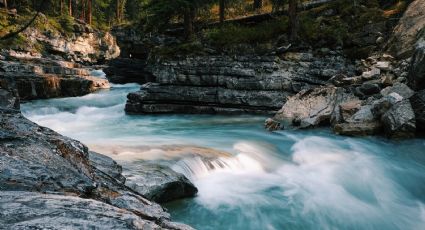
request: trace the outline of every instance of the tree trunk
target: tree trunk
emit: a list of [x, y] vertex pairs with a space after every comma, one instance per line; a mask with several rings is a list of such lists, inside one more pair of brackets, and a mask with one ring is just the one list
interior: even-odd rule
[[63, 13], [64, 4], [63, 0], [60, 0], [60, 14], [62, 17]]
[[69, 16], [72, 16], [72, 0], [68, 0], [68, 10]]
[[289, 32], [289, 40], [293, 42], [294, 41], [296, 41], [298, 34], [297, 36], [298, 28], [298, 18], [297, 5], [298, 1], [296, 0], [289, 0], [289, 4], [288, 8], [289, 12], [289, 23], [290, 27]]
[[5, 0], [3, 1], [5, 9], [9, 9], [8, 8], [7, 0]]
[[262, 8], [263, 2], [263, 0], [254, 0], [253, 6], [254, 10], [258, 10]]
[[117, 23], [120, 23], [120, 0], [116, 0], [116, 15]]
[[224, 24], [223, 23], [225, 19], [225, 6], [226, 8], [225, 0], [220, 0], [219, 3], [219, 18], [220, 24]]
[[85, 21], [85, 0], [81, 0], [81, 10], [80, 19], [81, 21]]
[[195, 13], [194, 14], [194, 9], [190, 8], [186, 8], [184, 15], [184, 24], [185, 38], [186, 40], [190, 40], [192, 38], [194, 30], [194, 26], [193, 24]]
[[92, 0], [88, 0], [87, 4], [88, 4], [87, 20], [87, 23], [91, 25], [92, 23]]

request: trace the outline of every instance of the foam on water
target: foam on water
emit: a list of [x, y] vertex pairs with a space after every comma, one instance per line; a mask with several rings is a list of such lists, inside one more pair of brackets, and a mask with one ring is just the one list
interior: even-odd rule
[[264, 117], [250, 116], [212, 116], [200, 115], [128, 116], [123, 112], [127, 94], [140, 88], [137, 84], [112, 85], [112, 89], [80, 97], [33, 101], [22, 106], [23, 114], [31, 120], [85, 143], [93, 150], [108, 154], [123, 164], [136, 164], [140, 160], [170, 160], [171, 168], [186, 175], [199, 189], [198, 197], [166, 204], [175, 220], [190, 224], [199, 229], [389, 229], [422, 229], [425, 224], [425, 157], [423, 151], [425, 144], [423, 140], [392, 142], [377, 138], [358, 139], [338, 137], [326, 130], [266, 132], [262, 126]]

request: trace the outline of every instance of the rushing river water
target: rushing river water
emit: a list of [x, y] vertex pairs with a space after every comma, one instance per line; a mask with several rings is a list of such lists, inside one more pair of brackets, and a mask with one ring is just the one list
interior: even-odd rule
[[264, 117], [250, 116], [165, 115], [157, 116], [128, 116], [123, 111], [127, 93], [139, 89], [137, 84], [115, 85], [111, 89], [81, 97], [33, 101], [21, 106], [25, 116], [41, 125], [49, 127], [62, 134], [80, 140], [93, 150], [109, 155], [124, 165], [134, 164], [143, 159], [154, 160], [173, 159], [172, 168], [185, 174], [200, 189], [197, 197], [174, 202], [165, 205], [175, 221], [187, 223], [198, 229], [238, 229], [242, 230], [283, 229], [425, 229], [425, 141], [417, 139], [399, 142], [394, 142], [379, 138], [349, 138], [336, 136], [325, 130], [267, 132], [263, 128]]

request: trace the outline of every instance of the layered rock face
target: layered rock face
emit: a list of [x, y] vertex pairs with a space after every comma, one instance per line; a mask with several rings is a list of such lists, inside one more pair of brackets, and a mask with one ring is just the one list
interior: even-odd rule
[[289, 98], [282, 109], [278, 111], [274, 117], [266, 121], [266, 128], [270, 130], [289, 128], [310, 128], [325, 125], [331, 125], [335, 133], [344, 135], [355, 136], [384, 134], [392, 138], [406, 138], [413, 137], [417, 131], [416, 120], [420, 121], [420, 117], [416, 117], [414, 113], [421, 114], [422, 102], [420, 93], [415, 98], [413, 108], [409, 99], [416, 93], [402, 82], [407, 80], [403, 77], [396, 77], [393, 66], [397, 62], [388, 60], [393, 60], [389, 55], [383, 55], [379, 57], [372, 57], [364, 61], [365, 69], [362, 75], [353, 77], [334, 77], [328, 82], [333, 85], [304, 90]]
[[22, 100], [40, 99], [57, 97], [78, 96], [84, 95], [100, 89], [110, 88], [109, 83], [106, 79], [90, 76], [90, 71], [85, 67], [74, 62], [70, 62], [41, 57], [41, 55], [10, 51], [3, 53], [3, 60], [0, 60], [0, 81], [4, 85], [8, 85], [17, 89]]
[[394, 53], [396, 57], [401, 58], [407, 58], [412, 56], [414, 52], [414, 47], [417, 40], [418, 33], [425, 27], [425, 2], [421, 0], [416, 0], [411, 3], [400, 20], [398, 24], [394, 29], [392, 36], [389, 43], [389, 50]]
[[[119, 56], [120, 52], [120, 49], [117, 44], [115, 37], [108, 32], [103, 32], [92, 29], [89, 25], [79, 23], [77, 20], [73, 22], [72, 29], [72, 36], [66, 36], [55, 31], [50, 30], [44, 31], [31, 27], [24, 31], [23, 34], [29, 42], [28, 46], [37, 44], [41, 44], [45, 53], [59, 56], [65, 60], [81, 63], [93, 64], [113, 59]], [[41, 14], [38, 19], [43, 23], [48, 24], [49, 22], [45, 16]]]
[[10, 229], [38, 229], [42, 228], [57, 229], [72, 226], [80, 228], [146, 229], [192, 229], [182, 224], [170, 222], [170, 216], [157, 204], [148, 200], [139, 193], [125, 186], [120, 169], [113, 161], [104, 156], [96, 155], [91, 157], [87, 147], [77, 141], [62, 136], [49, 129], [39, 126], [23, 117], [19, 112], [13, 90], [0, 89], [0, 94], [4, 100], [0, 109], [0, 216], [1, 214], [0, 226]]
[[188, 57], [179, 61], [161, 61], [150, 67], [156, 83], [145, 84], [138, 92], [129, 94], [125, 112], [139, 114], [152, 113], [272, 113], [278, 110], [284, 103], [287, 97], [304, 89], [308, 89], [325, 84], [328, 79], [337, 74], [354, 75], [355, 67], [336, 52], [327, 55], [319, 54], [315, 55], [311, 52], [303, 53], [287, 53], [281, 58], [274, 56], [241, 56], [237, 57], [223, 56]]

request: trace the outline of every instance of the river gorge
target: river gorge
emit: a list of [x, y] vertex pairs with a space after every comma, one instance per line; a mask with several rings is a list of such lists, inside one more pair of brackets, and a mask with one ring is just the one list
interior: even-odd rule
[[125, 115], [124, 108], [127, 94], [141, 88], [138, 84], [113, 84], [111, 90], [104, 90], [81, 97], [37, 100], [22, 104], [22, 112], [28, 119], [82, 142], [92, 150], [108, 155], [122, 165], [125, 177], [137, 176], [137, 168], [145, 161], [161, 162], [190, 179], [199, 190], [197, 196], [164, 204], [174, 220], [201, 229], [315, 229], [318, 225], [322, 229], [421, 229], [425, 224], [425, 156], [423, 152], [425, 142], [421, 139], [394, 141], [379, 137], [353, 138], [338, 136], [325, 129], [268, 132], [263, 128], [264, 117], [244, 115], [227, 116], [193, 115]]

